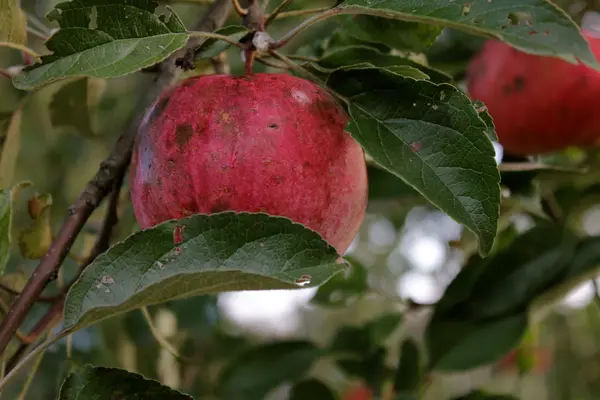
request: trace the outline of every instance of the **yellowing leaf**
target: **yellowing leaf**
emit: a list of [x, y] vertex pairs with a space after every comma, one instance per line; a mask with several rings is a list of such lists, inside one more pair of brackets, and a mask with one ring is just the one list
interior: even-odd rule
[[30, 215], [34, 220], [20, 232], [18, 241], [20, 250], [23, 257], [30, 259], [40, 259], [47, 251], [52, 243], [51, 212], [52, 198], [50, 194], [35, 195], [29, 202], [28, 207]]
[[25, 45], [26, 41], [26, 18], [21, 8], [18, 0], [0, 0], [0, 42], [5, 42], [9, 44]]
[[6, 131], [0, 138], [0, 188], [5, 188], [11, 184], [15, 169], [20, 147], [20, 134], [22, 109], [18, 108], [12, 115]]

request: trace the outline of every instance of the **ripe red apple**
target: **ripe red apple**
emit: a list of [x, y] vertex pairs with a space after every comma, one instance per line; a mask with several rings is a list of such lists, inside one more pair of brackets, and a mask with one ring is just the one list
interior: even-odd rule
[[370, 389], [363, 385], [358, 385], [352, 387], [343, 394], [343, 400], [371, 400], [373, 397]]
[[[489, 40], [478, 54], [471, 61], [467, 71], [467, 86], [470, 97], [484, 102], [494, 120], [499, 140], [506, 153], [517, 155], [541, 154], [561, 150], [569, 146], [589, 147], [600, 143], [600, 73], [582, 64], [571, 64], [558, 58], [538, 56], [524, 53], [499, 41]], [[600, 35], [587, 31], [582, 31], [596, 57], [600, 57]], [[535, 34], [544, 35], [540, 32]]]
[[367, 175], [363, 149], [345, 130], [349, 118], [328, 92], [319, 86], [306, 80], [286, 74], [252, 74], [242, 76], [210, 75], [188, 78], [163, 94], [147, 112], [140, 126], [131, 166], [131, 195], [136, 217], [141, 228], [147, 228], [169, 219], [178, 219], [194, 213], [215, 213], [228, 210], [266, 213], [286, 217], [319, 232], [341, 255], [346, 251], [354, 237], [364, 216], [367, 200]]

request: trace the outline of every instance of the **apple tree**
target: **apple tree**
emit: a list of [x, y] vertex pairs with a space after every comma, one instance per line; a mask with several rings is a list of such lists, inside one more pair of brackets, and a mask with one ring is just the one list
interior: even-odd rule
[[[595, 280], [600, 262], [598, 203], [600, 120], [600, 34], [595, 1], [505, 0], [282, 0], [278, 5], [265, 0], [76, 0], [64, 1], [0, 0], [0, 344], [0, 399], [212, 399], [235, 400], [290, 399], [594, 399], [599, 397], [597, 362], [575, 357], [577, 344], [565, 326], [579, 324], [575, 335], [583, 344], [598, 332], [597, 315], [581, 327], [580, 315], [558, 313], [567, 295], [584, 286], [599, 296]], [[298, 295], [306, 296], [300, 316], [271, 320], [278, 333], [243, 329], [226, 311], [225, 302], [256, 317]], [[428, 298], [414, 292], [420, 280], [405, 280], [409, 269], [429, 258], [427, 282], [436, 281], [438, 294]], [[272, 299], [253, 307], [251, 295]], [[532, 375], [547, 379], [530, 383]]]

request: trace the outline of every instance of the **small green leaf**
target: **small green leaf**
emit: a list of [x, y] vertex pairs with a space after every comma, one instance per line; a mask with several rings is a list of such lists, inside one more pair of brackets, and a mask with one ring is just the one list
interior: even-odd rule
[[[262, 213], [244, 213], [225, 212], [211, 215], [199, 214], [184, 219], [167, 221], [152, 228], [135, 233], [123, 242], [116, 244], [87, 267], [81, 277], [70, 289], [65, 304], [65, 328], [79, 329], [105, 318], [146, 305], [156, 304], [169, 300], [203, 294], [237, 290], [289, 289], [318, 286], [343, 269], [346, 263], [317, 233], [285, 218], [269, 216]], [[174, 241], [174, 232], [183, 237]]]
[[308, 379], [299, 382], [293, 387], [290, 396], [290, 400], [306, 400], [310, 399], [321, 400], [336, 400], [336, 396], [334, 393], [329, 387], [319, 380], [315, 379]]
[[51, 20], [56, 20], [61, 27], [45, 44], [53, 54], [42, 57], [42, 63], [30, 66], [13, 79], [13, 83], [18, 89], [30, 90], [61, 78], [88, 76], [103, 78], [123, 76], [158, 63], [185, 45], [189, 35], [179, 17], [169, 8], [170, 15], [157, 16], [153, 13], [159, 2], [152, 0], [132, 0], [125, 3], [118, 0], [81, 0], [59, 3], [47, 17]]
[[347, 129], [377, 163], [402, 179], [418, 191], [433, 204], [475, 233], [479, 240], [479, 251], [483, 256], [490, 252], [495, 237], [499, 215], [500, 191], [500, 176], [494, 156], [495, 151], [485, 132], [488, 128], [467, 96], [455, 87], [448, 84], [439, 84], [400, 76], [384, 69], [364, 67], [335, 70], [329, 77], [327, 85], [347, 99], [352, 121]]
[[343, 16], [343, 26], [349, 34], [363, 41], [383, 44], [395, 49], [416, 52], [421, 52], [430, 47], [441, 32], [443, 28], [440, 26], [407, 21], [397, 20], [365, 14], [359, 15]]
[[25, 46], [27, 37], [26, 26], [26, 17], [20, 6], [20, 0], [0, 0], [0, 42], [4, 42], [8, 45], [16, 45]]
[[341, 47], [329, 52], [316, 63], [322, 69], [329, 70], [329, 72], [342, 67], [364, 63], [368, 63], [376, 67], [386, 67], [386, 69], [404, 67], [406, 71], [416, 70], [416, 76], [414, 71], [410, 74], [403, 74], [398, 70], [394, 71], [402, 75], [420, 79], [429, 79], [437, 83], [449, 82], [453, 79], [443, 72], [414, 61], [407, 57], [389, 54], [384, 53], [374, 48], [363, 45], [355, 45], [353, 46]]
[[184, 394], [162, 385], [158, 382], [146, 379], [141, 375], [115, 368], [95, 367], [87, 365], [69, 376], [62, 384], [58, 400], [80, 400], [91, 399], [102, 400], [125, 399], [164, 400], [194, 400], [191, 396]]
[[21, 134], [22, 108], [18, 108], [10, 117], [6, 128], [0, 138], [0, 188], [6, 188], [12, 183], [19, 153], [20, 152]]
[[480, 390], [475, 390], [463, 396], [457, 397], [452, 400], [520, 400], [516, 397], [511, 395], [497, 394], [488, 393]]
[[339, 329], [330, 347], [330, 352], [343, 354], [347, 353], [365, 356], [371, 353], [386, 340], [389, 335], [396, 329], [402, 320], [402, 314], [384, 314], [361, 326], [345, 326]]
[[221, 374], [218, 392], [220, 400], [262, 400], [270, 390], [286, 382], [291, 382], [302, 379], [304, 375], [323, 352], [311, 343], [304, 341], [280, 341], [256, 347], [244, 353], [239, 357], [231, 361]]
[[[195, 51], [195, 60], [212, 58], [217, 56], [231, 46], [231, 44], [221, 40], [209, 39], [202, 43], [202, 45]], [[246, 27], [242, 26], [233, 25], [218, 29], [214, 33], [229, 37], [232, 40], [237, 42], [243, 38], [249, 31]]]
[[45, 255], [52, 243], [53, 237], [51, 218], [52, 195], [48, 194], [34, 196], [29, 202], [29, 208], [30, 216], [34, 219], [30, 223], [21, 229], [19, 234], [18, 241], [20, 251], [23, 257], [29, 259], [38, 259]]
[[479, 117], [483, 120], [486, 125], [487, 129], [486, 128], [486, 133], [490, 139], [490, 140], [495, 141], [499, 141], [496, 133], [494, 124], [493, 119], [489, 113], [487, 108], [484, 103], [478, 100], [474, 100], [473, 103], [478, 113]]
[[560, 57], [570, 62], [582, 61], [586, 64], [596, 68], [600, 67], [578, 27], [569, 16], [552, 2], [544, 0], [504, 0], [500, 6], [497, 1], [479, 0], [466, 2], [462, 1], [434, 0], [411, 2], [400, 0], [388, 0], [376, 2], [369, 0], [342, 0], [338, 7], [343, 14], [365, 14], [393, 19], [426, 23], [455, 28], [478, 35], [498, 38], [523, 51], [534, 54]]
[[368, 290], [367, 279], [367, 272], [364, 266], [354, 260], [350, 260], [350, 267], [342, 273], [336, 275], [324, 284], [320, 286], [310, 302], [323, 306], [331, 306], [335, 307], [345, 305], [350, 297], [360, 297]]
[[386, 365], [387, 350], [384, 346], [379, 346], [371, 352], [360, 359], [352, 358], [346, 358], [338, 359], [335, 363], [349, 376], [361, 378], [370, 388], [380, 388], [384, 381], [386, 381], [393, 372]]
[[52, 125], [56, 127], [65, 127], [71, 129], [74, 133], [90, 137], [95, 136], [92, 120], [92, 116], [93, 108], [98, 102], [104, 90], [106, 83], [103, 79], [90, 77], [77, 79], [64, 85], [54, 94], [50, 103], [50, 117]]
[[527, 327], [527, 315], [523, 313], [496, 320], [484, 321], [473, 321], [445, 319], [441, 316], [434, 315], [426, 330], [426, 340], [428, 351], [430, 368], [439, 371], [465, 371], [495, 361], [518, 345]]
[[417, 394], [422, 377], [422, 368], [419, 349], [414, 341], [410, 339], [407, 339], [402, 343], [399, 362], [394, 381], [394, 388], [396, 393], [402, 393], [406, 395], [411, 394]]

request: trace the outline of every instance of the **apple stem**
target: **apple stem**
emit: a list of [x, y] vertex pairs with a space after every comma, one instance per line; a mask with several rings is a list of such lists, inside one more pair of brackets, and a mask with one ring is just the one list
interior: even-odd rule
[[244, 9], [240, 4], [238, 0], [232, 0], [233, 7], [237, 14], [243, 17], [244, 15], [245, 17], [248, 13], [248, 9]]
[[251, 31], [251, 35], [248, 36], [245, 42], [244, 57], [245, 55], [245, 74], [251, 74], [253, 65], [255, 58], [255, 52], [256, 50], [252, 42], [255, 32], [264, 32], [264, 13], [257, 0], [248, 0], [248, 4], [245, 15], [243, 17], [243, 24]]

